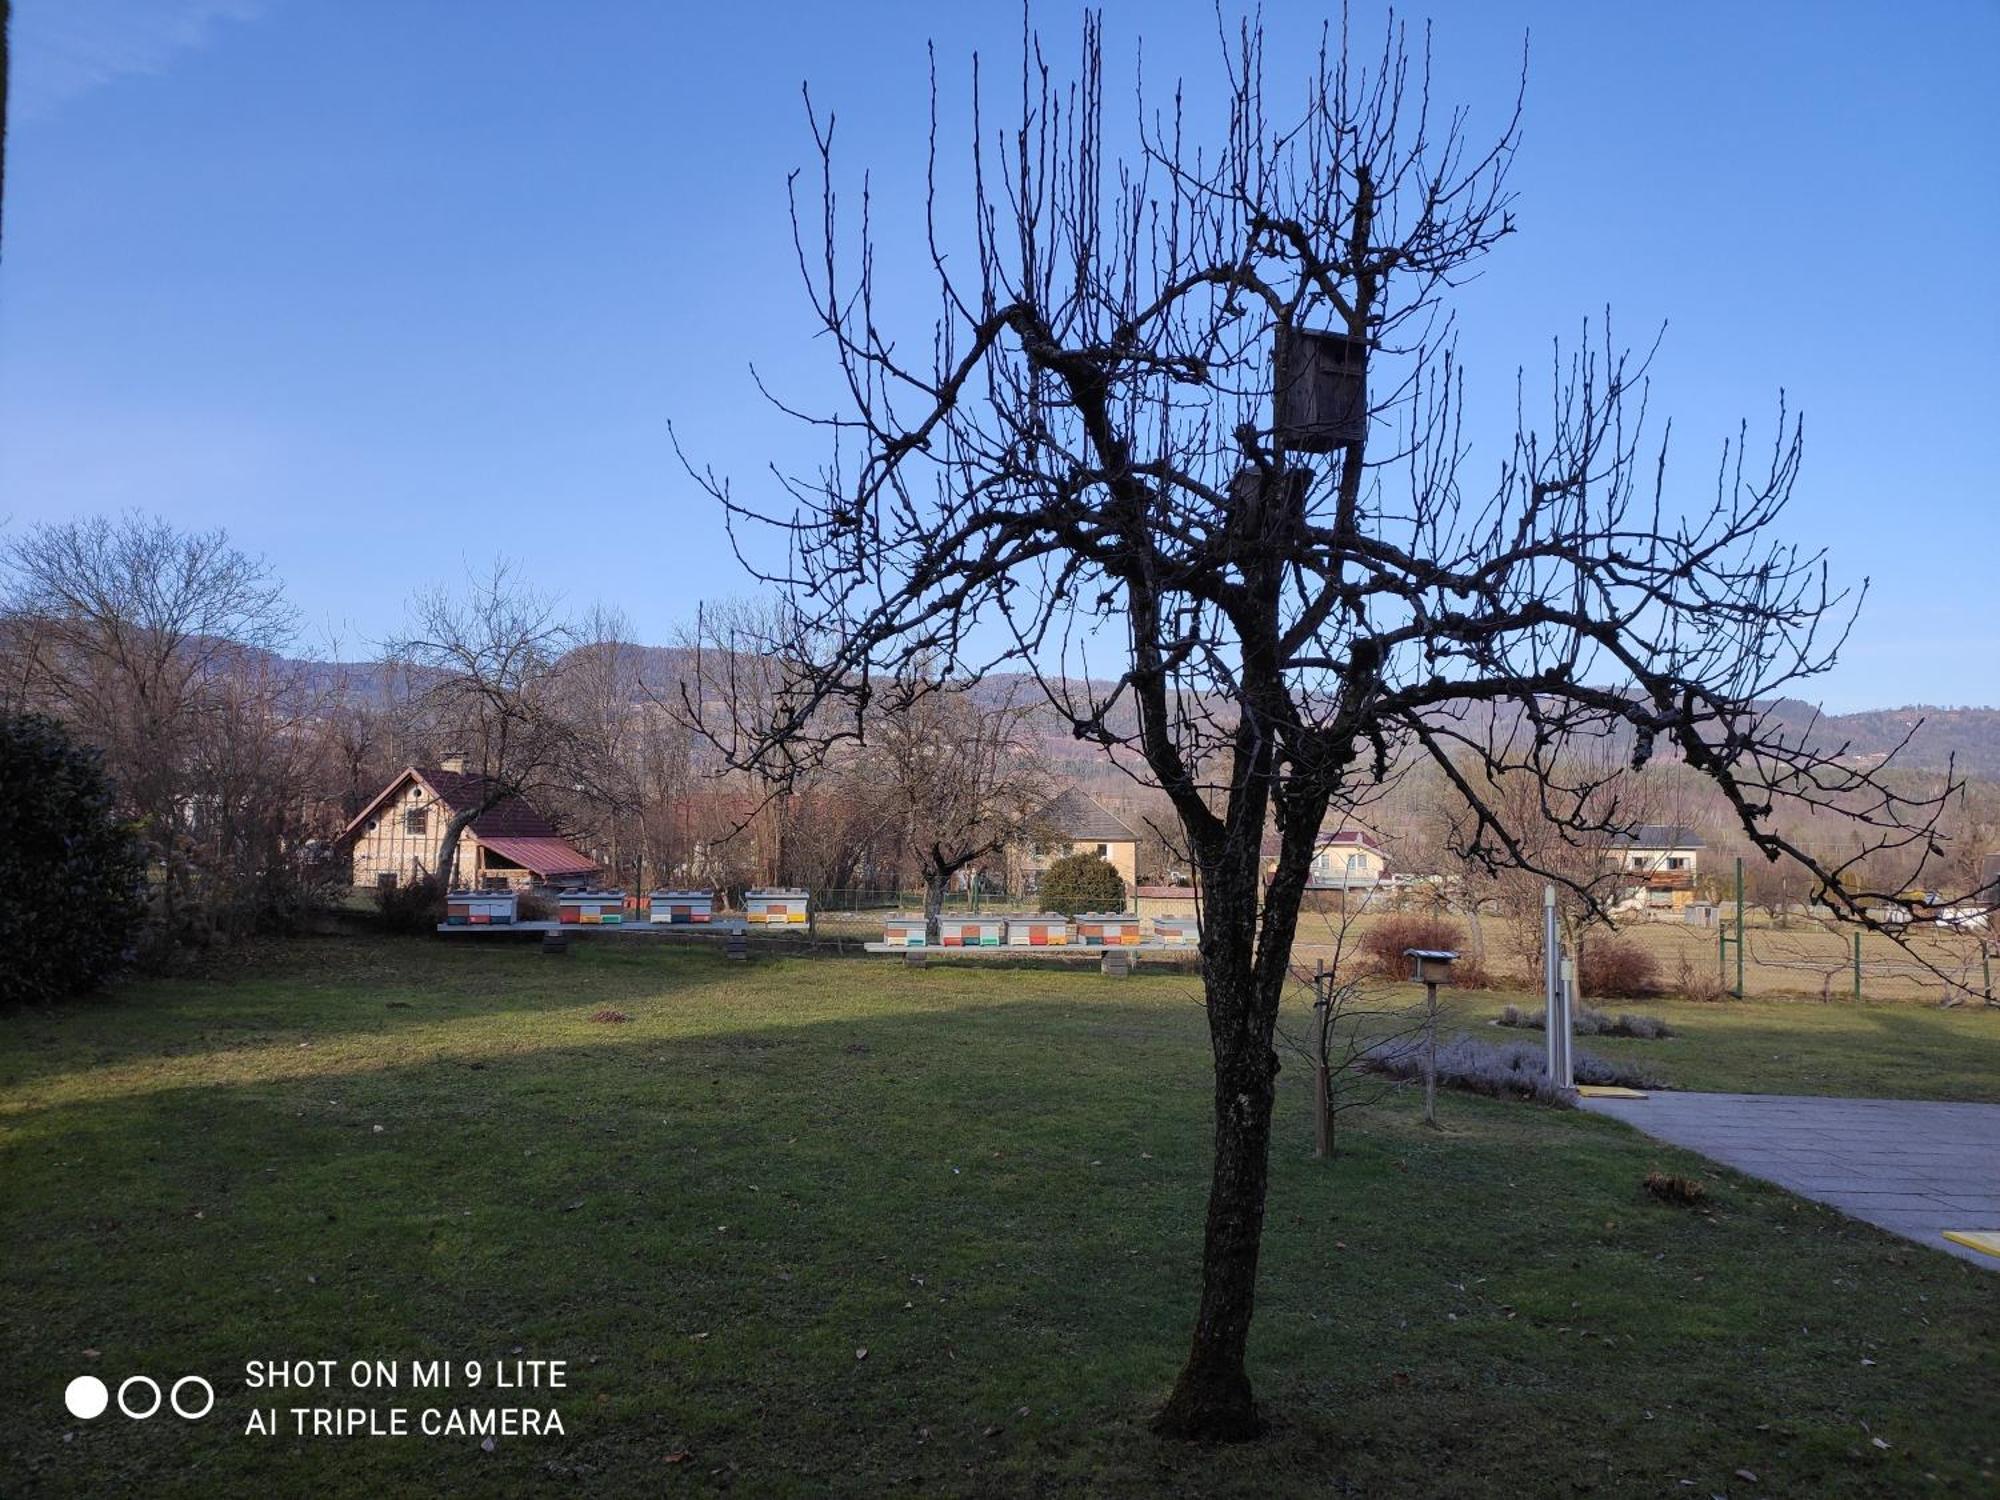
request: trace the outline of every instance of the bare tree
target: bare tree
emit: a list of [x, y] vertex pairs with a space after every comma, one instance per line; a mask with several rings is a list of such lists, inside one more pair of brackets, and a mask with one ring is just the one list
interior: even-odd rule
[[1032, 813], [1048, 797], [1047, 781], [1033, 753], [1026, 707], [1009, 702], [994, 707], [976, 704], [964, 690], [943, 689], [877, 701], [867, 733], [872, 777], [897, 817], [924, 886], [928, 940], [938, 941], [938, 923], [948, 885], [960, 872], [997, 853], [1027, 830]]
[[550, 599], [521, 583], [510, 564], [497, 561], [484, 575], [472, 578], [462, 594], [436, 588], [414, 600], [409, 633], [385, 647], [385, 655], [401, 669], [412, 730], [437, 747], [462, 752], [479, 780], [476, 794], [458, 803], [442, 831], [435, 870], [447, 886], [454, 880], [460, 837], [475, 820], [510, 797], [527, 796], [554, 773], [574, 767], [576, 738], [562, 682], [563, 654], [575, 635]]
[[60, 717], [102, 750], [123, 809], [139, 823], [153, 868], [155, 932], [170, 942], [242, 931], [295, 911], [302, 897], [303, 849], [314, 836], [337, 826], [311, 726], [330, 703], [281, 652], [293, 640], [294, 616], [266, 565], [235, 548], [223, 532], [183, 532], [167, 522], [134, 514], [37, 526], [15, 540], [5, 553], [9, 697]]
[[[1459, 851], [1488, 867], [1537, 866], [1484, 784], [1516, 770], [1545, 776], [1578, 740], [1622, 732], [1639, 766], [1664, 742], [1717, 785], [1758, 847], [1802, 857], [1769, 823], [1775, 803], [1845, 797], [1882, 839], [1907, 839], [1926, 811], [1766, 723], [1757, 704], [1832, 663], [1842, 624], [1820, 559], [1770, 539], [1799, 471], [1800, 433], [1785, 422], [1764, 466], [1730, 443], [1713, 497], [1690, 506], [1642, 446], [1645, 365], [1605, 343], [1558, 359], [1547, 415], [1522, 429], [1483, 498], [1461, 481], [1460, 374], [1450, 340], [1449, 293], [1511, 229], [1508, 176], [1519, 111], [1482, 146], [1430, 99], [1426, 58], [1394, 24], [1370, 61], [1332, 36], [1285, 120], [1271, 113], [1259, 30], [1228, 37], [1219, 127], [1198, 148], [1178, 91], [1164, 104], [1142, 98], [1130, 148], [1106, 126], [1099, 22], [1086, 19], [1078, 75], [1059, 81], [1031, 40], [1020, 83], [1020, 117], [994, 144], [975, 72], [970, 180], [943, 187], [934, 129], [929, 252], [939, 305], [928, 339], [901, 338], [875, 294], [882, 267], [863, 194], [858, 236], [838, 211], [831, 125], [808, 106], [821, 161], [818, 207], [793, 211], [801, 270], [844, 383], [825, 469], [786, 478], [777, 504], [751, 504], [715, 473], [693, 468], [739, 528], [763, 523], [791, 541], [785, 566], [752, 570], [785, 588], [797, 614], [776, 715], [738, 758], [773, 766], [862, 733], [869, 704], [941, 659], [973, 677], [1011, 663], [1035, 675], [1072, 734], [1105, 747], [1172, 799], [1203, 892], [1202, 968], [1214, 1072], [1213, 1167], [1192, 1346], [1157, 1429], [1193, 1439], [1243, 1439], [1261, 1428], [1245, 1363], [1264, 1215], [1277, 1058], [1272, 1039], [1316, 835], [1328, 810], [1386, 775], [1400, 752], [1428, 757], [1472, 810]], [[969, 233], [953, 240], [937, 217], [965, 189], [973, 202]], [[1267, 822], [1280, 838], [1268, 882], [1258, 853]]]

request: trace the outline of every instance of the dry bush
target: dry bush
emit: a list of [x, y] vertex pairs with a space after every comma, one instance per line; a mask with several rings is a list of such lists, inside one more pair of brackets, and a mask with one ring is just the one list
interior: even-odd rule
[[[1543, 1047], [1531, 1042], [1488, 1043], [1461, 1034], [1438, 1045], [1436, 1056], [1438, 1086], [1496, 1097], [1520, 1097], [1564, 1105], [1573, 1101], [1550, 1086]], [[1578, 1050], [1571, 1057], [1573, 1077], [1577, 1084], [1612, 1085], [1648, 1090], [1663, 1087], [1661, 1080], [1645, 1068], [1623, 1059], [1606, 1059]], [[1362, 1055], [1363, 1068], [1391, 1077], [1413, 1081], [1423, 1078], [1424, 1048], [1421, 1038], [1407, 1037], [1380, 1042]]]
[[[1586, 1007], [1578, 1008], [1572, 1017], [1572, 1033], [1578, 1035], [1601, 1035], [1641, 1039], [1659, 1039], [1673, 1035], [1672, 1028], [1664, 1019], [1628, 1013], [1613, 1015]], [[1527, 1010], [1509, 1003], [1503, 1009], [1497, 1023], [1504, 1027], [1541, 1030], [1546, 1028], [1546, 1015], [1540, 1010]]]
[[627, 1014], [614, 1008], [607, 1007], [594, 1012], [589, 1019], [594, 1022], [610, 1024], [627, 1023], [632, 1018]]
[[436, 877], [426, 875], [413, 880], [375, 889], [374, 896], [382, 927], [391, 933], [407, 934], [431, 931], [445, 919], [445, 892]]
[[523, 922], [556, 920], [558, 912], [557, 902], [551, 894], [538, 890], [524, 888], [517, 893], [516, 916], [518, 921]]
[[1578, 960], [1577, 981], [1581, 994], [1595, 998], [1645, 998], [1659, 993], [1658, 966], [1652, 954], [1628, 938], [1599, 938], [1584, 946]]
[[1699, 1003], [1717, 1003], [1724, 997], [1724, 987], [1719, 977], [1704, 965], [1696, 966], [1683, 954], [1680, 958], [1675, 986], [1676, 992], [1686, 1000]]
[[1404, 953], [1411, 948], [1462, 952], [1451, 971], [1454, 985], [1460, 988], [1487, 988], [1490, 980], [1478, 959], [1462, 953], [1463, 931], [1456, 922], [1443, 917], [1405, 913], [1383, 917], [1364, 932], [1359, 943], [1362, 968], [1368, 974], [1388, 979], [1408, 980], [1413, 966]]
[[1707, 1194], [1703, 1184], [1683, 1176], [1664, 1174], [1656, 1170], [1648, 1173], [1643, 1182], [1644, 1189], [1659, 1201], [1686, 1207], [1698, 1207], [1705, 1205]]

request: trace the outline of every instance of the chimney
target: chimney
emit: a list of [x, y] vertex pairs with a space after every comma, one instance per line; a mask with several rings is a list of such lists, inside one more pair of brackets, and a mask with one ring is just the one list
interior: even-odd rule
[[463, 774], [467, 767], [467, 757], [461, 749], [445, 752], [440, 761], [440, 769], [445, 772]]

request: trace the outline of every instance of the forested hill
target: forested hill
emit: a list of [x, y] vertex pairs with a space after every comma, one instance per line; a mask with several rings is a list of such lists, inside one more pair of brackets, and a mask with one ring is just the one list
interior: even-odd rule
[[[1769, 712], [1796, 733], [1810, 731], [1816, 743], [1859, 766], [1875, 765], [1910, 735], [1910, 743], [1896, 762], [1903, 769], [1939, 771], [1955, 757], [1959, 774], [2000, 781], [2000, 708], [1912, 706], [1818, 715], [1808, 703], [1787, 699], [1772, 704]], [[680, 676], [692, 674], [694, 654], [682, 648], [635, 647], [637, 675], [646, 693], [671, 702]], [[379, 702], [389, 693], [391, 674], [375, 663], [343, 664], [300, 662], [321, 688], [339, 681], [368, 700]], [[1040, 702], [1041, 688], [1024, 674], [999, 674], [980, 684], [975, 695], [992, 704]], [[1136, 726], [1113, 714], [1113, 727], [1129, 731]], [[1130, 720], [1129, 703], [1122, 718]]]

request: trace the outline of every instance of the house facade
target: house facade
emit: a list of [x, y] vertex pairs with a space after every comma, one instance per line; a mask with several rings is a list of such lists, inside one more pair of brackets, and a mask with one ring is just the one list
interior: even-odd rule
[[1614, 839], [1603, 855], [1606, 862], [1618, 872], [1626, 886], [1625, 905], [1678, 911], [1693, 903], [1701, 853], [1706, 843], [1697, 830], [1681, 825], [1641, 825]]
[[1058, 859], [1077, 853], [1094, 854], [1111, 864], [1124, 882], [1128, 893], [1136, 889], [1138, 833], [1093, 798], [1073, 787], [1053, 799], [1030, 821], [1028, 836], [1009, 845], [1007, 856], [1009, 889], [1026, 895], [1038, 889], [1042, 873]]
[[[1356, 828], [1342, 828], [1332, 831], [1323, 831], [1317, 836], [1307, 884], [1308, 890], [1369, 890], [1383, 882], [1389, 872], [1385, 848], [1372, 832]], [[1266, 881], [1274, 873], [1280, 846], [1276, 833], [1265, 837], [1262, 851]]]
[[[370, 888], [405, 884], [434, 872], [445, 828], [460, 810], [477, 807], [488, 795], [485, 777], [465, 771], [462, 762], [447, 761], [443, 767], [407, 767], [346, 827], [338, 842], [351, 851], [353, 884]], [[599, 865], [560, 836], [544, 816], [521, 797], [509, 795], [475, 817], [460, 837], [455, 885], [472, 889], [511, 889], [533, 884], [584, 885], [598, 873]]]

